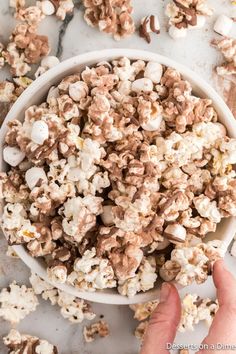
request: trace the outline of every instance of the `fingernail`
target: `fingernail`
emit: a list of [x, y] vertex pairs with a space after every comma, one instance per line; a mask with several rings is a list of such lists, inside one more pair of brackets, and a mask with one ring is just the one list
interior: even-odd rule
[[169, 296], [171, 289], [171, 288], [170, 284], [166, 283], [163, 283], [161, 289], [160, 298], [160, 302], [166, 302]]

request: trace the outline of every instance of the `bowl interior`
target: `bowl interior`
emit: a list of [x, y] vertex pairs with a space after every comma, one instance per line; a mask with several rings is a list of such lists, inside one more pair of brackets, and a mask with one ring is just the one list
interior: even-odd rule
[[[228, 131], [228, 135], [233, 138], [236, 138], [236, 122], [231, 112], [219, 95], [203, 80], [196, 75], [193, 71], [163, 56], [153, 53], [143, 51], [128, 49], [111, 49], [83, 54], [67, 60], [45, 73], [34, 82], [23, 93], [12, 107], [5, 120], [0, 131], [0, 146], [2, 151], [4, 143], [4, 138], [7, 131], [7, 123], [16, 118], [23, 122], [25, 110], [32, 105], [42, 103], [46, 97], [47, 93], [51, 86], [57, 85], [64, 77], [82, 70], [86, 66], [90, 66], [102, 61], [109, 61], [119, 57], [125, 56], [131, 59], [140, 59], [148, 61], [156, 61], [166, 66], [172, 67], [178, 70], [192, 85], [194, 94], [200, 97], [207, 97], [211, 99], [216, 110], [219, 116], [219, 120], [225, 125]], [[93, 292], [82, 292], [69, 285], [65, 285], [53, 284], [57, 287], [73, 295], [95, 302], [110, 304], [129, 304], [150, 301], [159, 298], [160, 281], [158, 281], [155, 288], [145, 293], [140, 293], [131, 298], [127, 298], [118, 294], [116, 290], [112, 289]], [[234, 237], [236, 226], [236, 218], [229, 218], [222, 221], [217, 228], [216, 233], [207, 235], [206, 240], [219, 239], [223, 240], [225, 251]], [[14, 246], [15, 250], [23, 261], [35, 272], [47, 281], [50, 282], [47, 276], [44, 262], [29, 255], [23, 246]], [[0, 155], [0, 167], [1, 171], [7, 171], [7, 164], [3, 161], [2, 152]], [[1, 203], [1, 212], [3, 205], [3, 200]]]

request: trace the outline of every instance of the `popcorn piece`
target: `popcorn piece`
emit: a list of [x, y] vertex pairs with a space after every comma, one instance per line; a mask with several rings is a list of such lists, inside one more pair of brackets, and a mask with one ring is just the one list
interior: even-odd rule
[[67, 278], [67, 268], [62, 264], [56, 264], [47, 268], [47, 274], [49, 279], [54, 283], [58, 283], [62, 284], [66, 282]]
[[32, 288], [28, 288], [24, 285], [20, 286], [14, 282], [8, 286], [10, 288], [5, 288], [1, 290], [0, 297], [0, 305], [1, 303], [0, 311], [0, 315], [3, 319], [12, 323], [13, 324], [17, 324], [23, 319], [31, 312], [35, 311], [38, 304], [38, 300], [34, 293]]
[[119, 40], [128, 36], [134, 33], [135, 29], [134, 22], [131, 16], [133, 10], [129, 0], [116, 0], [112, 2], [107, 2], [103, 0], [98, 4], [95, 0], [83, 0], [85, 11], [84, 18], [88, 25], [99, 28], [99, 30], [113, 35], [116, 40]]
[[194, 200], [194, 204], [197, 210], [201, 216], [207, 218], [211, 221], [217, 223], [219, 223], [221, 219], [221, 215], [217, 207], [216, 201], [211, 202], [209, 198], [203, 195], [199, 195], [201, 196], [195, 198]]
[[112, 268], [109, 264], [108, 260], [96, 257], [96, 252], [94, 247], [90, 252], [90, 250], [86, 250], [82, 258], [76, 260], [74, 264], [74, 272], [71, 273], [68, 278], [68, 282], [80, 289], [88, 291], [94, 291], [97, 289], [112, 288], [116, 286], [116, 282], [114, 278], [114, 273]]
[[11, 330], [7, 336], [3, 338], [4, 345], [9, 349], [9, 354], [17, 354], [22, 352], [26, 353], [39, 354], [58, 354], [57, 348], [44, 339], [40, 339], [36, 337], [26, 334], [20, 334], [17, 330], [13, 329], [11, 329]]
[[214, 31], [221, 35], [227, 37], [230, 32], [233, 25], [233, 20], [227, 16], [223, 14], [221, 14], [217, 19], [214, 25]]
[[8, 246], [7, 250], [6, 255], [11, 258], [16, 258], [14, 259], [18, 258], [19, 258], [19, 257], [15, 251], [12, 246]]
[[72, 99], [76, 102], [79, 102], [80, 100], [85, 98], [88, 94], [88, 87], [86, 83], [82, 81], [78, 81], [74, 83], [71, 83], [69, 86], [69, 94]]
[[222, 38], [224, 39], [214, 40], [212, 43], [222, 54], [226, 62], [221, 65], [216, 67], [217, 74], [222, 76], [227, 75], [234, 75], [236, 72], [236, 41], [232, 38]]
[[139, 321], [143, 321], [150, 317], [150, 316], [153, 312], [158, 304], [158, 301], [150, 301], [150, 302], [131, 305], [128, 306], [134, 311], [134, 318], [138, 320]]
[[47, 177], [45, 171], [44, 172], [43, 168], [37, 167], [33, 167], [26, 171], [25, 175], [25, 179], [28, 186], [31, 190], [40, 182], [41, 183], [47, 183]]
[[83, 332], [84, 338], [87, 343], [92, 342], [96, 339], [97, 335], [98, 336], [102, 338], [105, 337], [109, 335], [109, 328], [108, 324], [104, 321], [100, 321], [98, 322], [93, 324], [89, 326], [85, 326]]
[[[164, 280], [167, 280], [166, 275], [170, 272], [175, 273], [176, 267], [180, 267], [174, 279], [181, 285], [186, 286], [190, 284], [195, 281], [199, 284], [204, 282], [207, 278], [209, 270], [209, 265], [216, 260], [221, 258], [224, 254], [224, 250], [221, 248], [222, 246], [220, 241], [216, 242], [217, 243], [209, 242], [206, 244], [199, 244], [196, 246], [187, 248], [187, 247], [178, 248], [173, 250], [171, 254], [171, 260], [166, 263], [161, 269], [160, 274]], [[167, 270], [170, 271], [166, 273], [165, 268], [168, 266]]]
[[57, 57], [53, 56], [45, 56], [41, 61], [40, 65], [35, 73], [35, 77], [37, 78], [43, 74], [48, 70], [54, 67], [60, 63], [60, 61]]
[[142, 342], [144, 338], [148, 325], [148, 321], [144, 321], [142, 322], [136, 327], [135, 332], [134, 334], [136, 338]]
[[54, 6], [56, 10], [56, 15], [61, 21], [65, 20], [66, 16], [71, 13], [73, 12], [74, 8], [74, 4], [72, 0], [50, 0]]
[[157, 279], [155, 258], [150, 256], [148, 257], [143, 259], [143, 260], [137, 274], [133, 277], [124, 281], [125, 282], [120, 282], [118, 289], [118, 290], [121, 295], [125, 295], [129, 297], [133, 297], [136, 293], [142, 291], [146, 291], [153, 288], [156, 280]]
[[206, 0], [191, 0], [187, 1], [179, 0], [174, 0], [167, 4], [165, 13], [169, 18], [169, 24], [170, 26], [169, 31], [170, 36], [175, 39], [185, 37], [187, 33], [187, 29], [201, 28], [205, 25], [206, 16], [211, 16], [213, 12], [211, 8], [208, 5]]
[[155, 15], [145, 16], [141, 21], [141, 24], [139, 28], [139, 36], [143, 38], [149, 43], [151, 42], [151, 38], [150, 33], [154, 33], [159, 34], [160, 32], [160, 25], [158, 17]]
[[210, 326], [215, 315], [219, 308], [218, 301], [213, 301], [208, 298], [203, 299], [199, 298], [196, 294], [186, 294], [182, 301], [182, 311], [181, 320], [178, 329], [181, 332], [189, 331], [193, 331], [195, 325], [204, 320], [208, 327]]
[[83, 300], [66, 293], [65, 292], [53, 287], [52, 285], [43, 280], [37, 275], [32, 273], [30, 279], [30, 281], [35, 293], [42, 296], [43, 299], [48, 300], [48, 298], [53, 306], [57, 304], [60, 308], [60, 312], [62, 316], [68, 320], [73, 323], [79, 323], [85, 320], [93, 320], [96, 316], [94, 312], [92, 311], [91, 307], [88, 303]]

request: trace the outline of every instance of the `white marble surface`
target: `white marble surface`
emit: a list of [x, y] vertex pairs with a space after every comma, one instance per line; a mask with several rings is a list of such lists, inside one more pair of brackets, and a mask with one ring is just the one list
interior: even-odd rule
[[[173, 41], [166, 32], [167, 20], [164, 14], [164, 7], [167, 1], [159, 0], [133, 0], [134, 6], [134, 16], [137, 22], [145, 15], [158, 14], [161, 20], [162, 32], [160, 36], [154, 36], [150, 46], [136, 34], [129, 38], [120, 42], [116, 42], [110, 37], [87, 26], [83, 20], [83, 14], [81, 6], [75, 10], [74, 16], [66, 26], [52, 17], [45, 19], [41, 26], [40, 32], [49, 36], [53, 54], [59, 53], [60, 59], [63, 60], [77, 54], [93, 50], [115, 47], [122, 48], [126, 47], [149, 50], [168, 56], [177, 61], [188, 66], [198, 73], [214, 86], [216, 77], [211, 73], [216, 64], [221, 61], [221, 56], [210, 45], [211, 39], [218, 36], [212, 32], [212, 24], [218, 13], [224, 13], [234, 17], [233, 8], [230, 4], [230, 0], [209, 1], [215, 9], [215, 13], [204, 29], [191, 31], [187, 38], [177, 41]], [[110, 306], [94, 304], [94, 308], [98, 316], [104, 315], [111, 328], [111, 335], [107, 338], [99, 340], [92, 344], [84, 344], [82, 336], [82, 330], [84, 323], [80, 325], [72, 325], [62, 318], [56, 308], [42, 300], [37, 310], [20, 323], [19, 329], [48, 339], [58, 345], [60, 354], [134, 354], [138, 352], [139, 344], [132, 334], [136, 324], [128, 307]], [[0, 287], [8, 285], [10, 281], [15, 280], [28, 283], [29, 271], [21, 261], [5, 257], [6, 245], [5, 239], [0, 238]], [[0, 0], [0, 39], [6, 41], [14, 27], [15, 22], [8, 8], [8, 0]], [[178, 335], [175, 343], [200, 343], [207, 330], [203, 325], [197, 327], [195, 332]], [[206, 283], [200, 286], [191, 287], [190, 291], [194, 291], [201, 296], [215, 296], [215, 291], [211, 279]], [[227, 254], [227, 262], [233, 273], [236, 268], [236, 260]], [[9, 328], [7, 322], [0, 322], [0, 336], [6, 334]], [[7, 71], [0, 71], [0, 79], [7, 77]], [[5, 354], [5, 350], [0, 341], [0, 353]], [[236, 25], [231, 35], [236, 35]], [[185, 289], [180, 295], [184, 295], [189, 289]], [[59, 36], [60, 31], [65, 31], [64, 35]]]

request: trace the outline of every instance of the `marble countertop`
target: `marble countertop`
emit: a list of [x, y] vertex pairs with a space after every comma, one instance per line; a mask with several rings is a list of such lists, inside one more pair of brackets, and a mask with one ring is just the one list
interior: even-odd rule
[[[158, 14], [161, 22], [162, 33], [158, 36], [153, 35], [151, 44], [147, 44], [137, 33], [131, 37], [118, 42], [92, 28], [87, 26], [83, 19], [82, 7], [78, 4], [73, 15], [62, 23], [53, 17], [46, 18], [40, 28], [40, 33], [48, 35], [52, 49], [52, 54], [63, 60], [75, 55], [93, 50], [109, 48], [131, 48], [149, 50], [169, 57], [191, 68], [217, 89], [219, 89], [213, 70], [216, 64], [222, 61], [221, 55], [210, 45], [210, 41], [217, 36], [212, 30], [212, 24], [219, 13], [225, 13], [232, 17], [232, 7], [229, 0], [209, 1], [215, 9], [214, 14], [204, 29], [191, 31], [186, 38], [176, 41], [172, 40], [166, 32], [167, 20], [164, 14], [164, 8], [167, 2], [162, 0], [146, 0], [142, 7], [142, 0], [133, 0], [134, 10], [134, 17], [137, 22], [144, 16], [152, 14]], [[97, 319], [102, 314], [111, 327], [111, 335], [105, 339], [101, 339], [91, 344], [84, 344], [82, 336], [82, 329], [85, 323], [74, 325], [63, 319], [58, 310], [42, 300], [38, 310], [24, 319], [18, 328], [22, 331], [47, 339], [58, 346], [60, 354], [136, 354], [139, 349], [139, 344], [133, 334], [137, 322], [132, 319], [132, 313], [127, 306], [113, 306], [94, 304], [93, 308], [97, 314]], [[15, 279], [19, 282], [28, 284], [29, 270], [20, 260], [11, 259], [5, 256], [6, 248], [6, 243], [2, 236], [0, 240], [0, 287], [5, 286]], [[6, 41], [14, 27], [15, 22], [8, 8], [8, 0], [1, 0], [0, 5], [0, 38]], [[207, 331], [205, 325], [199, 325], [193, 333], [179, 334], [176, 339], [176, 343], [200, 343]], [[201, 296], [215, 296], [215, 292], [211, 278], [206, 283], [200, 286], [193, 286], [182, 291], [181, 296], [189, 291], [194, 292]], [[230, 269], [235, 273], [236, 265], [236, 260], [228, 254], [226, 258]], [[0, 336], [6, 334], [9, 328], [7, 322], [0, 322]], [[0, 80], [7, 77], [7, 72], [3, 69], [0, 73]], [[0, 340], [0, 354], [6, 353]]]

